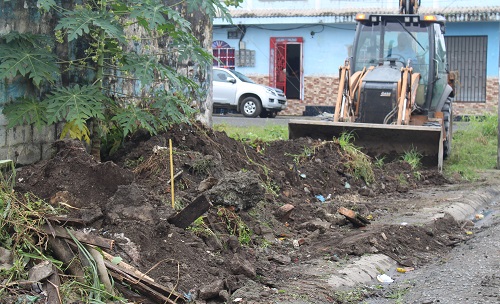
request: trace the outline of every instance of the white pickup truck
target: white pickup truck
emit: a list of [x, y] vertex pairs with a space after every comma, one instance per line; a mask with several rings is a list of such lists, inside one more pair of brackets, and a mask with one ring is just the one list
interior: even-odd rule
[[279, 89], [257, 84], [246, 76], [234, 70], [213, 67], [213, 108], [224, 108], [235, 109], [246, 117], [267, 117], [274, 118], [278, 112], [286, 108], [287, 104], [287, 100], [283, 91]]

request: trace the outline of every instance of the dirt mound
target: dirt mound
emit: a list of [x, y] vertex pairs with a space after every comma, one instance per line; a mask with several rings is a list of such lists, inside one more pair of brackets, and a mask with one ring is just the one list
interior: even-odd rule
[[[67, 216], [82, 218], [96, 234], [116, 241], [112, 255], [119, 256], [160, 283], [175, 289], [189, 299], [199, 299], [220, 303], [226, 302], [235, 291], [246, 288], [255, 291], [256, 298], [277, 296], [272, 290], [283, 288], [290, 278], [302, 276], [300, 272], [291, 273], [284, 267], [294, 264], [307, 266], [307, 261], [322, 257], [334, 260], [378, 252], [385, 253], [404, 265], [413, 266], [425, 263], [436, 255], [447, 251], [456, 223], [446, 218], [435, 222], [433, 227], [396, 226], [377, 222], [377, 216], [406, 209], [400, 198], [405, 197], [410, 189], [443, 184], [448, 181], [434, 169], [414, 171], [405, 163], [397, 161], [374, 168], [375, 181], [368, 184], [348, 170], [345, 164], [349, 161], [335, 142], [321, 142], [306, 138], [249, 146], [228, 137], [223, 133], [212, 131], [196, 125], [174, 127], [169, 133], [151, 137], [144, 133], [131, 139], [124, 148], [105, 161], [99, 162], [88, 155], [80, 143], [72, 141], [56, 142], [57, 154], [51, 159], [21, 168], [18, 173], [17, 191], [34, 193], [58, 206], [67, 206]], [[169, 219], [201, 195], [206, 195], [213, 205], [196, 224], [186, 230], [170, 224]], [[361, 230], [336, 212], [340, 206], [348, 208], [373, 221]], [[174, 209], [171, 202], [169, 140], [173, 143], [175, 199]]]

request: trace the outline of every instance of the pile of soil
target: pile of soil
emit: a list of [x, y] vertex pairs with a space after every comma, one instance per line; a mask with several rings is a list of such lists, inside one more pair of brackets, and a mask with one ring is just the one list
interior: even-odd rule
[[[273, 298], [285, 300], [290, 280], [307, 279], [306, 272], [299, 269], [318, 259], [340, 262], [369, 253], [385, 253], [404, 266], [419, 266], [450, 250], [448, 244], [456, 239], [455, 233], [460, 230], [452, 219], [443, 218], [426, 227], [377, 222], [378, 217], [406, 210], [405, 200], [412, 189], [449, 183], [435, 168], [414, 170], [407, 164], [398, 160], [373, 168], [375, 180], [368, 184], [349, 168], [350, 160], [342, 151], [337, 143], [320, 141], [307, 138], [250, 145], [231, 139], [224, 133], [216, 132], [199, 125], [180, 125], [161, 135], [151, 137], [146, 133], [136, 134], [120, 151], [100, 162], [90, 156], [81, 143], [74, 141], [60, 141], [56, 143], [57, 152], [53, 158], [19, 169], [16, 191], [33, 193], [57, 206], [66, 208], [68, 217], [84, 219], [92, 233], [116, 241], [111, 255], [119, 256], [161, 284], [173, 288], [190, 300], [212, 303], [230, 302], [238, 297], [245, 303], [271, 303]], [[169, 220], [201, 195], [207, 197], [212, 205], [202, 218], [186, 229], [177, 227]], [[350, 209], [371, 222], [364, 227], [358, 227], [337, 212], [341, 206]], [[304, 291], [301, 296], [321, 302], [335, 302], [327, 290]], [[169, 139], [173, 145], [174, 209], [172, 203]], [[140, 303], [151, 303], [144, 297]]]

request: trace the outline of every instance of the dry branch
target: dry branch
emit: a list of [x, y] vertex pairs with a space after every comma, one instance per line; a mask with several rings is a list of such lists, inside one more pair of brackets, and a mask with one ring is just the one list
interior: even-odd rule
[[172, 304], [177, 303], [184, 303], [186, 302], [183, 296], [174, 291], [170, 290], [166, 287], [154, 282], [147, 279], [135, 277], [135, 275], [129, 273], [117, 266], [108, 261], [104, 260], [105, 264], [109, 272], [116, 281], [119, 281], [131, 286], [132, 289], [137, 290], [140, 294], [149, 298], [156, 303], [168, 303]]
[[[93, 235], [87, 234], [83, 232], [79, 231], [71, 231], [74, 237], [79, 241], [83, 243], [97, 246], [103, 248], [111, 250], [114, 244], [114, 240], [108, 239]], [[59, 237], [67, 239], [72, 239], [64, 227], [54, 226], [45, 225], [41, 228], [47, 233]]]
[[151, 281], [154, 282], [154, 279], [141, 272], [134, 267], [122, 261], [118, 263], [113, 263], [114, 256], [108, 253], [103, 251], [102, 254], [105, 259], [111, 262], [121, 268], [125, 272], [129, 274], [138, 278], [139, 280], [146, 279]]

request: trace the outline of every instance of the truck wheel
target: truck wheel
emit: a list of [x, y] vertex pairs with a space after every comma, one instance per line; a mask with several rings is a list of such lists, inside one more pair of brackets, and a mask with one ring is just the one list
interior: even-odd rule
[[441, 111], [443, 112], [444, 121], [443, 121], [446, 134], [446, 139], [443, 144], [444, 148], [444, 156], [445, 160], [448, 156], [452, 155], [451, 154], [452, 145], [451, 147], [452, 138], [452, 126], [453, 122], [452, 107], [452, 101], [450, 97], [448, 97]]
[[262, 107], [261, 106], [260, 102], [257, 98], [253, 97], [246, 97], [243, 101], [241, 105], [241, 111], [244, 116], [253, 118], [258, 116], [261, 112]]

